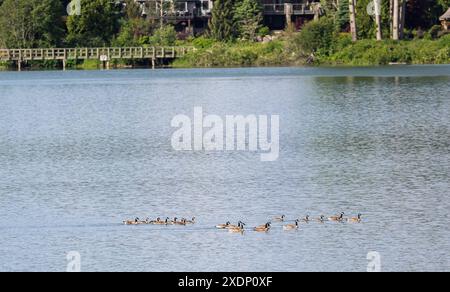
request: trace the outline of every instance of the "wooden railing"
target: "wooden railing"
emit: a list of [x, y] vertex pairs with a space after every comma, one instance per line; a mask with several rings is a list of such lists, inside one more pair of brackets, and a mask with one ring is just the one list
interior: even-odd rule
[[89, 59], [95, 59], [104, 61], [108, 61], [114, 59], [150, 59], [154, 60], [159, 59], [174, 59], [183, 56], [189, 52], [193, 51], [194, 47], [111, 47], [109, 48], [54, 48], [20, 49], [0, 49], [0, 61], [20, 61], [43, 60], [66, 60]]
[[299, 15], [312, 15], [315, 13], [314, 12], [311, 8], [311, 7], [305, 4], [294, 4], [287, 3], [283, 4], [264, 4], [264, 14], [269, 15], [284, 15], [288, 14]]

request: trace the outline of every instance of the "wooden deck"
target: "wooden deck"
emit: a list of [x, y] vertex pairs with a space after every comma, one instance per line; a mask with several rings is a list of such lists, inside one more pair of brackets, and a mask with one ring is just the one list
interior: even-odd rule
[[316, 13], [314, 10], [312, 10], [311, 6], [304, 4], [291, 4], [285, 3], [287, 4], [265, 4], [263, 5], [264, 9], [264, 15], [270, 16], [275, 15], [292, 15], [296, 16], [313, 15]]
[[175, 59], [183, 56], [189, 52], [193, 51], [194, 47], [110, 47], [108, 48], [47, 48], [25, 49], [0, 49], [0, 61], [12, 61], [17, 62], [20, 70], [21, 62], [26, 61], [31, 61], [36, 60], [40, 61], [49, 60], [59, 60], [63, 61], [63, 68], [67, 60], [85, 60], [89, 59], [94, 60], [99, 60], [109, 64], [110, 61], [116, 59], [148, 59], [152, 61], [153, 67], [158, 60], [166, 60]]

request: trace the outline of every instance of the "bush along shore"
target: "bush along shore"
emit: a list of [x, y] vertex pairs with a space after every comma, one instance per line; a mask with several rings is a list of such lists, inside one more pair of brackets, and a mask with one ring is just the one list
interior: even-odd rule
[[[374, 0], [342, 1], [327, 0], [309, 1], [313, 8], [320, 8], [314, 20], [305, 18], [298, 22], [287, 23], [284, 31], [271, 32], [265, 19], [261, 0], [215, 0], [208, 26], [199, 33], [181, 28], [179, 22], [163, 18], [159, 19], [147, 15], [149, 7], [144, 7], [134, 0], [113, 1], [107, 0], [81, 0], [81, 14], [65, 15], [64, 6], [70, 1], [50, 0], [0, 0], [0, 48], [124, 47], [179, 46], [194, 46], [196, 50], [175, 60], [172, 64], [163, 64], [178, 68], [211, 67], [333, 65], [363, 66], [397, 64], [450, 64], [450, 33], [444, 13], [450, 5], [450, 0], [409, 1], [403, 0], [396, 1], [380, 0], [373, 16], [367, 8], [375, 4]], [[149, 60], [111, 60], [111, 68], [149, 67]], [[100, 60], [68, 61], [65, 67], [75, 69], [97, 69], [102, 67]], [[60, 61], [28, 61], [23, 66], [34, 69], [53, 69], [62, 67]], [[0, 63], [0, 69], [11, 68], [14, 63]], [[160, 15], [159, 11], [152, 11], [153, 15]], [[25, 18], [21, 15], [31, 15]]]
[[349, 34], [340, 34], [332, 38], [328, 44], [319, 44], [316, 48], [309, 49], [302, 45], [306, 42], [301, 33], [291, 33], [266, 43], [259, 43], [242, 41], [228, 42], [227, 43], [204, 39], [195, 40], [193, 44], [196, 50], [182, 58], [175, 60], [172, 67], [181, 68], [204, 67], [232, 67], [255, 66], [300, 66], [307, 65], [318, 66], [323, 65], [372, 66], [387, 65], [395, 63], [408, 64], [450, 64], [450, 34], [437, 40], [421, 39], [398, 41], [386, 40], [382, 41], [370, 40], [363, 40], [353, 43]]

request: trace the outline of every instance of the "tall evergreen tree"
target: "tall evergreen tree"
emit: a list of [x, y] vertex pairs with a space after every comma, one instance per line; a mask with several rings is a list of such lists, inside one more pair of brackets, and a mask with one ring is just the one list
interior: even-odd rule
[[344, 0], [341, 0], [337, 2], [336, 22], [336, 26], [338, 30], [339, 31], [340, 31], [347, 28], [349, 24], [349, 7], [348, 3]]
[[235, 36], [234, 10], [234, 0], [215, 0], [212, 12], [212, 17], [210, 23], [210, 31], [211, 37], [217, 40], [222, 41], [232, 40]]
[[250, 40], [255, 40], [257, 33], [262, 26], [263, 18], [263, 9], [261, 5], [259, 0], [242, 0], [236, 4], [235, 9], [235, 22], [239, 36], [245, 39]]

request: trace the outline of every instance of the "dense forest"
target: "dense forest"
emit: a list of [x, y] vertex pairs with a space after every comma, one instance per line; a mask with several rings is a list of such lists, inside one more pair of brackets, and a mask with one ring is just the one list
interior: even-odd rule
[[[364, 60], [358, 59], [356, 55], [361, 52], [355, 50], [378, 52], [383, 57], [373, 63], [384, 63], [394, 61], [403, 61], [411, 63], [444, 63], [449, 61], [449, 39], [439, 22], [439, 18], [450, 6], [450, 0], [380, 0], [379, 17], [366, 12], [374, 0], [322, 0], [320, 4], [321, 12], [321, 19], [307, 23], [299, 33], [288, 28], [283, 34], [279, 34], [268, 43], [261, 40], [271, 32], [263, 24], [262, 7], [259, 0], [215, 0], [209, 27], [203, 34], [189, 37], [181, 36], [170, 23], [143, 17], [139, 5], [133, 0], [126, 0], [126, 5], [110, 0], [81, 0], [81, 10], [79, 15], [67, 15], [66, 8], [70, 0], [0, 0], [0, 48], [129, 46], [172, 45], [189, 43], [198, 47], [199, 51], [177, 63], [181, 66], [191, 66], [195, 64], [203, 66], [240, 65], [274, 65], [280, 62], [286, 63], [319, 62], [363, 64]], [[431, 50], [433, 54], [440, 54], [438, 60], [422, 58], [416, 50]], [[213, 60], [208, 54], [212, 51], [222, 59]], [[399, 40], [398, 44], [390, 43]], [[403, 56], [406, 51], [409, 55]]]

